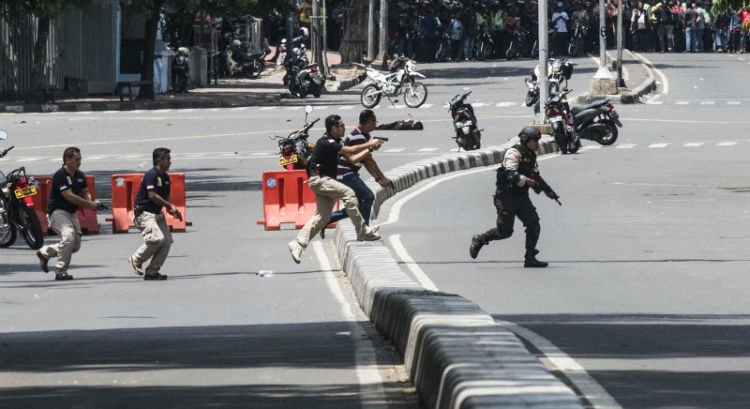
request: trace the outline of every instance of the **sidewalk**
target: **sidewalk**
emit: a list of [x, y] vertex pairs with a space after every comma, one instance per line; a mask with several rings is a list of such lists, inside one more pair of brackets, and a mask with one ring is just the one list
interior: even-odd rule
[[[638, 54], [626, 49], [623, 52], [623, 58], [622, 63], [626, 89], [620, 89], [620, 93], [616, 95], [596, 96], [591, 96], [588, 92], [575, 98], [575, 104], [587, 103], [604, 98], [617, 101], [626, 104], [639, 103], [641, 97], [654, 91], [657, 90], [656, 79], [650, 62]], [[617, 74], [613, 64], [616, 59], [616, 50], [608, 50], [608, 58], [614, 62], [610, 68], [615, 75]]]
[[[284, 69], [268, 61], [265, 72], [257, 79], [233, 78], [222, 78], [216, 83], [203, 88], [195, 88], [186, 93], [176, 93], [158, 94], [153, 101], [145, 100], [121, 101], [118, 95], [101, 95], [79, 98], [58, 99], [48, 104], [27, 104], [22, 101], [0, 101], [0, 113], [5, 112], [23, 113], [27, 112], [92, 111], [177, 109], [196, 108], [223, 108], [265, 105], [277, 103], [291, 96], [283, 84]], [[356, 65], [340, 65], [341, 58], [339, 52], [328, 52], [327, 57], [332, 77], [326, 81], [326, 89], [330, 92], [340, 91], [352, 87], [361, 81], [364, 74], [364, 67]]]

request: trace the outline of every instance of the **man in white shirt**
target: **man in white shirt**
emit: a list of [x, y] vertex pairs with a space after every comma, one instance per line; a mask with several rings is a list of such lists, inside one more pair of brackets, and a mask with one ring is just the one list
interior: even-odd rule
[[569, 35], [567, 25], [569, 18], [568, 14], [563, 9], [563, 2], [557, 2], [556, 4], [555, 11], [552, 16], [552, 21], [555, 31], [555, 51], [558, 56], [565, 54], [566, 46], [569, 40]]

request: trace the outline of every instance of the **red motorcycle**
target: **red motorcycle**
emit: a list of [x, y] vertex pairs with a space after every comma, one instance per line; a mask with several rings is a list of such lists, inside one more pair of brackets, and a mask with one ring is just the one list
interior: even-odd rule
[[278, 140], [279, 154], [279, 164], [287, 170], [295, 170], [306, 169], [310, 158], [316, 144], [308, 142], [309, 136], [309, 129], [317, 123], [320, 119], [316, 119], [308, 124], [307, 120], [308, 116], [312, 111], [312, 107], [308, 105], [305, 109], [305, 124], [301, 129], [291, 132], [288, 136], [284, 137], [273, 134], [268, 137], [273, 140]]
[[[27, 177], [24, 166], [12, 171], [6, 175], [0, 172], [0, 248], [7, 248], [14, 244], [19, 232], [30, 248], [35, 250], [41, 248], [44, 242], [43, 234], [40, 222], [34, 210], [33, 198], [37, 193], [33, 178]], [[13, 147], [0, 150], [0, 158], [4, 157]]]

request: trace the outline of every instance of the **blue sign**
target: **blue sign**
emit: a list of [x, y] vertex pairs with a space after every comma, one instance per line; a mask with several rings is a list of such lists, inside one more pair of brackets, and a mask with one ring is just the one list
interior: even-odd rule
[[272, 178], [270, 178], [266, 181], [267, 187], [272, 189], [276, 187], [276, 179]]

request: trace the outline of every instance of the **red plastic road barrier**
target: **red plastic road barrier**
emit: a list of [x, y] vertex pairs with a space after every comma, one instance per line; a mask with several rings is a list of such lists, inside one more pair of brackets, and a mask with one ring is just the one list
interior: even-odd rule
[[[46, 211], [47, 213], [48, 200], [52, 183], [52, 177], [44, 176], [35, 176], [35, 185], [38, 194], [33, 197], [34, 201], [34, 209], [39, 219], [44, 234], [48, 234], [48, 225]], [[100, 228], [95, 211], [83, 207], [79, 207], [77, 214], [83, 233], [92, 234], [99, 234]], [[95, 176], [87, 175], [86, 178], [87, 188], [90, 193], [93, 200], [96, 200], [95, 180]]]
[[[112, 176], [112, 217], [105, 220], [113, 222], [113, 233], [127, 233], [129, 228], [135, 227], [133, 223], [135, 198], [138, 192], [143, 174], [116, 174]], [[171, 201], [178, 209], [182, 213], [183, 220], [181, 221], [166, 213], [166, 221], [173, 232], [185, 232], [187, 227], [193, 224], [186, 221], [186, 206], [185, 177], [184, 173], [169, 173], [171, 184]]]
[[[263, 202], [264, 220], [258, 220], [256, 224], [265, 226], [265, 230], [279, 230], [282, 224], [294, 224], [295, 228], [299, 229], [313, 216], [316, 210], [316, 202], [315, 195], [307, 184], [307, 174], [305, 170], [270, 171], [263, 173]], [[333, 208], [338, 210], [338, 202]]]

